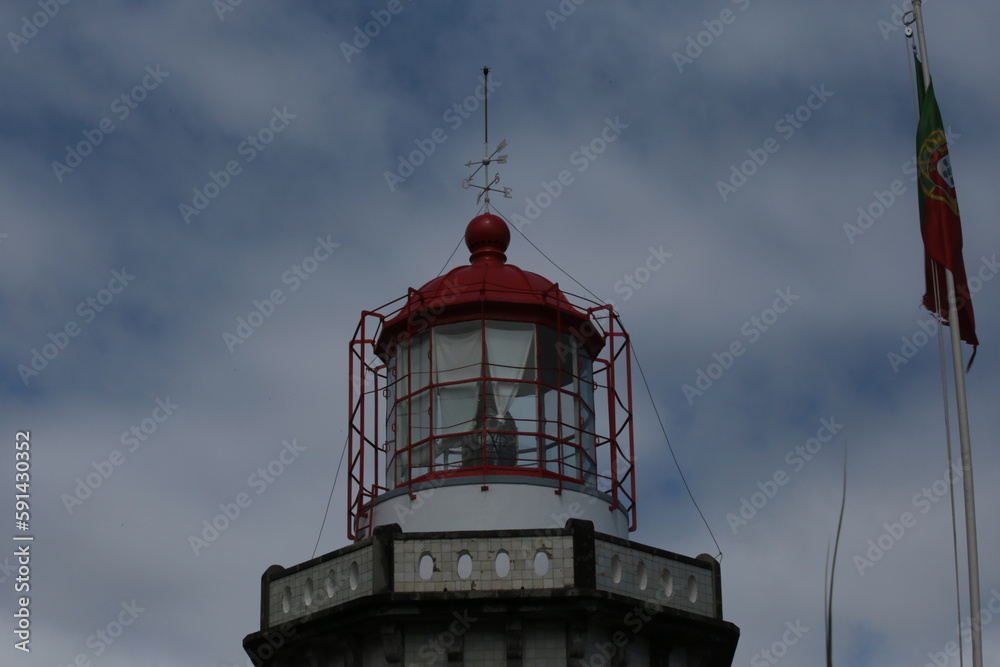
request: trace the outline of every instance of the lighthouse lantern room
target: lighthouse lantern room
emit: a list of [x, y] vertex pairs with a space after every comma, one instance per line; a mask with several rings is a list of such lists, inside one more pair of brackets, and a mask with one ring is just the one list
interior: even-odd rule
[[541, 528], [561, 528], [570, 517], [592, 521], [598, 531], [624, 538], [636, 525], [629, 338], [611, 307], [568, 296], [547, 279], [506, 262], [510, 231], [504, 219], [486, 212], [470, 221], [464, 236], [471, 260], [380, 309], [363, 313], [350, 348], [350, 404], [348, 531], [351, 540], [365, 539], [380, 525], [398, 524], [404, 532]]

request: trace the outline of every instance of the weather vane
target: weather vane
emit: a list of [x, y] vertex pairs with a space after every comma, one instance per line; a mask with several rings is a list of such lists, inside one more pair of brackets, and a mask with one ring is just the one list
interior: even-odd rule
[[[462, 180], [462, 187], [466, 189], [473, 188], [481, 191], [477, 197], [477, 204], [481, 202], [485, 195], [485, 211], [490, 212], [490, 192], [498, 192], [507, 198], [511, 198], [512, 194], [510, 187], [498, 188], [492, 187], [499, 183], [500, 179], [499, 173], [495, 175], [491, 182], [490, 177], [490, 167], [491, 163], [506, 164], [507, 155], [498, 155], [507, 145], [506, 140], [502, 140], [491, 154], [489, 147], [488, 128], [488, 81], [489, 67], [483, 67], [484, 79], [484, 157], [480, 160], [467, 162], [465, 166], [469, 168], [476, 167], [474, 171], [466, 178]], [[481, 170], [484, 172], [484, 185], [476, 185], [471, 182]]]

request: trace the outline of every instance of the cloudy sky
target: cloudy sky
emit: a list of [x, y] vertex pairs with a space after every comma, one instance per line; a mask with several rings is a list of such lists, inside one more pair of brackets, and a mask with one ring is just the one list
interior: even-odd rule
[[[779, 664], [816, 665], [822, 657], [823, 565], [836, 525], [845, 450], [849, 486], [834, 597], [837, 665], [921, 667], [958, 637], [939, 361], [929, 316], [919, 305], [924, 281], [913, 172], [915, 97], [897, 1], [713, 0], [709, 2], [344, 2], [11, 0], [0, 5], [2, 98], [0, 105], [0, 365], [6, 547], [1, 552], [2, 664], [67, 665], [80, 658], [101, 666], [246, 665], [241, 638], [258, 628], [259, 576], [271, 564], [293, 565], [312, 556], [346, 434], [347, 348], [359, 316], [438, 275], [478, 207], [460, 181], [482, 148], [481, 68], [492, 66], [491, 137], [509, 142], [502, 183], [515, 193], [496, 207], [585, 288], [616, 305], [628, 329], [678, 457], [721, 548], [725, 617], [743, 629], [735, 665], [758, 663], [792, 622], [809, 629]], [[996, 185], [1000, 5], [987, 0], [929, 1], [925, 7], [932, 72], [950, 137], [981, 348], [967, 381], [977, 492], [983, 603], [999, 611], [1000, 399], [1000, 190]], [[645, 391], [636, 384], [639, 541], [688, 555], [717, 550], [680, 483]], [[15, 439], [30, 429], [31, 655], [12, 648]], [[515, 232], [508, 258], [580, 294], [581, 289]], [[213, 542], [195, 550], [188, 538], [242, 492], [253, 501]], [[318, 553], [346, 545], [343, 472]], [[270, 482], [254, 476], [294, 441], [299, 451]], [[999, 612], [984, 627], [987, 663], [1000, 661]], [[123, 613], [133, 622], [109, 644], [97, 636]], [[740, 506], [762, 488], [773, 491], [755, 514]], [[241, 338], [236, 328], [258, 308], [269, 314]], [[544, 194], [564, 170], [567, 182], [555, 198]], [[671, 253], [656, 271], [644, 269], [654, 253]], [[448, 266], [467, 261], [462, 247]]]

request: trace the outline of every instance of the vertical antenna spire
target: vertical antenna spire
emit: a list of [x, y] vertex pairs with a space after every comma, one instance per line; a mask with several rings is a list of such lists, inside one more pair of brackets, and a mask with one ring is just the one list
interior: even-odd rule
[[488, 75], [490, 71], [488, 67], [483, 67], [484, 81], [484, 142], [488, 147], [488, 94], [489, 90], [488, 85]]
[[[481, 202], [485, 196], [485, 211], [490, 212], [490, 192], [498, 192], [511, 199], [512, 193], [510, 188], [493, 188], [500, 180], [499, 173], [490, 181], [489, 168], [491, 163], [506, 164], [507, 155], [498, 155], [507, 145], [506, 140], [502, 140], [491, 154], [489, 147], [488, 122], [488, 93], [489, 89], [488, 76], [490, 71], [490, 67], [483, 67], [484, 99], [484, 156], [481, 160], [468, 162], [465, 166], [471, 168], [476, 165], [475, 170], [466, 178], [462, 180], [462, 187], [466, 189], [473, 188], [480, 190], [477, 200], [477, 204]], [[478, 174], [481, 168], [484, 172], [484, 186], [472, 184], [472, 179]]]

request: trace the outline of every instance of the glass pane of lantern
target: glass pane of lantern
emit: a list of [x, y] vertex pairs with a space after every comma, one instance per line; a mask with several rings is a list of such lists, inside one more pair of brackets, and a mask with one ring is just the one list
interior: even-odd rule
[[434, 442], [434, 459], [435, 469], [453, 469], [461, 466], [463, 461], [469, 458], [469, 448], [474, 446], [479, 449], [472, 441], [479, 442], [479, 435], [470, 433], [475, 427], [480, 397], [481, 381], [435, 387]]
[[579, 351], [579, 364], [580, 392], [583, 403], [592, 411], [594, 407], [594, 396], [593, 363], [589, 353], [585, 350], [581, 348]]
[[386, 462], [387, 470], [386, 479], [390, 480], [394, 479], [396, 444], [395, 440], [396, 418], [396, 414], [395, 403], [393, 402], [386, 420], [386, 431], [385, 442]]
[[540, 465], [540, 458], [538, 449], [539, 441], [538, 399], [536, 393], [536, 385], [532, 383], [521, 384], [521, 389], [510, 405], [509, 413], [514, 421], [515, 429], [517, 433], [518, 465], [536, 467]]
[[485, 419], [485, 448], [487, 459], [487, 464], [501, 466], [515, 466], [517, 461], [517, 436], [515, 423], [509, 415], [503, 418], [490, 416]]
[[396, 415], [395, 411], [397, 374], [396, 361], [396, 357], [391, 357], [387, 364], [386, 372], [385, 401], [386, 421], [385, 425], [386, 443], [386, 451], [390, 453], [390, 461], [392, 453], [395, 451], [395, 445]]
[[482, 367], [483, 355], [481, 320], [437, 326], [433, 330], [433, 380], [436, 386], [434, 400], [434, 435], [443, 437], [436, 437], [434, 447], [434, 460], [436, 468], [448, 469], [461, 466], [470, 456], [469, 449], [479, 451], [482, 447], [474, 447], [473, 436], [468, 434], [476, 427], [476, 418], [481, 406]]
[[593, 370], [590, 355], [581, 348], [579, 356], [580, 393], [581, 397], [580, 414], [580, 438], [582, 453], [583, 482], [590, 485], [596, 485], [596, 461], [594, 399]]
[[579, 430], [579, 403], [576, 396], [567, 392], [560, 392], [561, 396], [560, 429], [560, 438], [566, 442], [562, 448], [563, 466], [563, 474], [575, 478], [580, 478], [581, 465], [578, 448], [580, 443]]
[[410, 412], [409, 399], [404, 398], [397, 402], [395, 432], [397, 452], [405, 449], [409, 444], [409, 416]]
[[429, 472], [429, 444], [426, 440], [430, 434], [430, 394], [428, 390], [424, 390], [410, 398], [410, 443], [424, 442], [412, 446], [410, 455], [411, 479]]
[[559, 367], [557, 351], [557, 339], [555, 331], [551, 327], [538, 326], [538, 340], [539, 378], [541, 383], [550, 387], [558, 386], [557, 376]]
[[435, 435], [450, 434], [465, 432], [473, 430], [480, 401], [480, 382], [466, 382], [453, 385], [447, 385], [435, 388], [435, 422], [434, 431]]
[[557, 473], [560, 471], [559, 464], [560, 453], [558, 440], [559, 434], [558, 407], [558, 390], [542, 387], [543, 395], [541, 403], [543, 413], [541, 421], [543, 426], [541, 453], [544, 470]]
[[542, 454], [544, 459], [544, 469], [553, 473], [559, 474], [561, 469], [560, 464], [560, 444], [555, 439], [545, 439], [543, 442]]
[[565, 333], [558, 337], [555, 331], [548, 327], [538, 326], [539, 348], [539, 373], [541, 382], [551, 387], [560, 387], [575, 383], [577, 362], [577, 341], [575, 337]]
[[410, 392], [416, 392], [429, 384], [430, 378], [429, 339], [428, 334], [424, 333], [414, 337], [411, 341], [408, 359], [409, 367], [408, 388]]
[[544, 435], [550, 438], [559, 438], [558, 406], [557, 401], [558, 391], [552, 389], [544, 388], [542, 404], [543, 414], [542, 418], [544, 426]]
[[[411, 443], [427, 436], [429, 428], [429, 416], [427, 412], [429, 401], [427, 392], [410, 396], [411, 392], [417, 392], [429, 382], [429, 339], [427, 334], [420, 334], [408, 340], [401, 341], [396, 347], [394, 356], [389, 359], [386, 396], [387, 404], [386, 443], [391, 453], [395, 447], [396, 457], [388, 462], [387, 474], [399, 484], [410, 480], [409, 462], [412, 455], [407, 449]], [[416, 461], [427, 466], [426, 447], [415, 452]]]
[[596, 458], [594, 413], [585, 404], [581, 404], [580, 433], [581, 464], [583, 481], [592, 486], [596, 483], [595, 475], [597, 471]]
[[439, 384], [474, 379], [482, 376], [482, 335], [481, 322], [473, 321], [438, 326], [433, 329], [433, 349], [434, 383]]
[[578, 361], [579, 352], [577, 339], [572, 335], [563, 333], [558, 347], [562, 388], [577, 391], [579, 378]]
[[407, 340], [402, 341], [397, 345], [395, 358], [397, 369], [398, 390], [397, 395], [401, 397], [411, 392], [418, 391], [421, 387], [426, 386], [429, 380], [428, 337], [425, 332]]
[[[520, 387], [519, 381], [526, 379], [528, 365], [533, 365], [534, 333], [534, 324], [514, 322], [487, 321], [485, 331], [489, 377], [495, 379], [489, 383], [494, 400], [495, 415], [502, 418], [508, 413], [510, 406]], [[510, 380], [514, 382], [504, 382], [499, 380]]]

